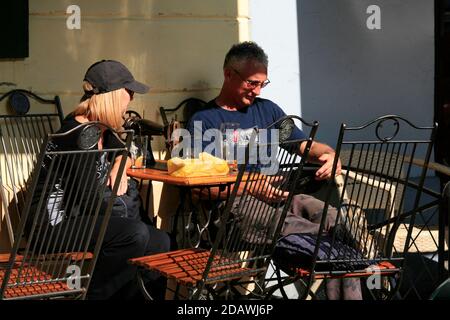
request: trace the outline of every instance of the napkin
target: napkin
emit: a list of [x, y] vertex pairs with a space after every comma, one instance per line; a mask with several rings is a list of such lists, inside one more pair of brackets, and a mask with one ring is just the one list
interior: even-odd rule
[[177, 177], [195, 177], [218, 176], [227, 175], [229, 172], [229, 168], [227, 162], [224, 160], [213, 156], [205, 152], [199, 153], [199, 158], [191, 159], [182, 159], [178, 157], [175, 157], [167, 161], [168, 171], [169, 175]]

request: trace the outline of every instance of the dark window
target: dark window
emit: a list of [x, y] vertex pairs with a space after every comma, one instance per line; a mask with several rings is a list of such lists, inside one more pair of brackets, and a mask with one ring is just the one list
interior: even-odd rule
[[29, 56], [29, 25], [28, 0], [0, 0], [0, 58], [24, 58]]

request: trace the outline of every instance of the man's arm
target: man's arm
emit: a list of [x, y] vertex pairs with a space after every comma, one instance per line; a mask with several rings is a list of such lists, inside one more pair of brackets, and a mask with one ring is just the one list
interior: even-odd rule
[[[269, 202], [269, 203], [282, 201], [287, 199], [289, 192], [281, 190], [274, 186], [266, 180], [263, 176], [260, 180], [253, 182], [247, 183], [244, 181], [241, 182], [237, 191], [237, 196], [241, 196], [244, 192], [244, 188], [248, 188], [247, 192], [263, 201]], [[220, 190], [219, 187], [209, 187], [211, 188], [194, 189], [192, 193], [204, 200], [209, 200], [207, 199], [216, 200], [228, 200], [228, 193], [225, 188], [225, 190]], [[281, 179], [269, 177], [270, 182], [275, 182]], [[235, 184], [229, 186], [230, 190], [230, 195], [235, 185]]]
[[[311, 149], [308, 156], [308, 160], [312, 162], [317, 163], [323, 165], [316, 171], [316, 180], [330, 179], [331, 177], [333, 162], [335, 157], [335, 153], [334, 149], [327, 145], [322, 143], [313, 141], [312, 144]], [[336, 170], [336, 175], [341, 175], [341, 162], [339, 158]], [[306, 145], [306, 141], [300, 145], [300, 151], [303, 155]]]

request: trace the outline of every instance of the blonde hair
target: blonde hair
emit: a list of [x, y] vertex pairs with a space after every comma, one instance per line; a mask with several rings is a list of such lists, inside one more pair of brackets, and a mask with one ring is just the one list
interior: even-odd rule
[[[119, 130], [122, 126], [123, 122], [121, 106], [121, 99], [123, 88], [109, 92], [100, 94], [95, 94], [80, 103], [73, 113], [74, 117], [79, 115], [87, 117], [89, 121], [99, 121], [108, 125], [117, 130]], [[93, 88], [91, 84], [85, 81], [83, 84], [83, 89], [87, 92], [92, 91]]]

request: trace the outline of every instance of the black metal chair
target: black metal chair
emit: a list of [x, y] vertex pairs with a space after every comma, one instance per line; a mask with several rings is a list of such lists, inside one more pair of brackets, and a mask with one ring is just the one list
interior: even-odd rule
[[[204, 100], [192, 97], [183, 100], [174, 108], [170, 108], [160, 107], [160, 112], [163, 122], [164, 126], [168, 126], [172, 121], [178, 121], [184, 128], [187, 123], [194, 113], [202, 109], [206, 104]], [[168, 116], [170, 113], [172, 117], [169, 121]]]
[[[15, 240], [10, 253], [0, 255], [0, 299], [85, 298], [110, 216], [115, 195], [121, 179], [117, 179], [112, 187], [112, 196], [108, 199], [103, 199], [104, 192], [113, 163], [118, 156], [122, 156], [118, 173], [119, 177], [125, 168], [126, 158], [131, 141], [131, 131], [126, 132], [126, 140], [121, 147], [99, 150], [95, 148], [103, 130], [108, 129], [118, 136], [112, 129], [98, 122], [88, 122], [64, 133], [48, 135], [44, 142], [26, 197], [25, 207], [21, 214], [21, 219], [15, 234]], [[78, 149], [74, 150], [62, 150], [58, 141], [77, 138]]]
[[14, 240], [13, 235], [13, 226], [18, 220], [19, 204], [24, 202], [24, 198], [19, 198], [29, 187], [26, 183], [37, 161], [43, 141], [48, 133], [53, 133], [59, 128], [63, 118], [63, 113], [59, 97], [55, 95], [54, 99], [45, 99], [27, 90], [16, 89], [8, 92], [0, 97], [0, 102], [7, 99], [7, 114], [0, 114], [0, 188], [1, 210], [5, 216], [6, 227], [11, 244]]
[[430, 300], [450, 300], [450, 278], [440, 284], [434, 291], [430, 297]]
[[[222, 185], [221, 187], [209, 186], [202, 188], [204, 192], [198, 204], [191, 201], [185, 205], [190, 209], [189, 215], [185, 217], [186, 223], [182, 225], [183, 230], [189, 239], [188, 243], [197, 248], [201, 242], [210, 242], [208, 235], [213, 223], [223, 212], [225, 208], [225, 202], [217, 199], [212, 190], [219, 188], [219, 198], [229, 198], [232, 184], [228, 186]], [[272, 141], [267, 141], [264, 143], [281, 143], [290, 140], [292, 131], [294, 130], [294, 126], [305, 129], [305, 133], [312, 139], [313, 139], [317, 131], [319, 123], [316, 121], [310, 123], [298, 116], [294, 115], [287, 115], [270, 124], [267, 128], [257, 129], [258, 135], [270, 137]], [[311, 174], [304, 175], [305, 172], [314, 173], [317, 168], [313, 167], [309, 164], [302, 169], [302, 176], [295, 183], [294, 193], [309, 185]], [[174, 226], [178, 227], [179, 211], [175, 217], [175, 221]], [[270, 130], [276, 130], [276, 132], [269, 133]], [[261, 129], [266, 130], [264, 133]]]
[[[176, 144], [177, 145], [180, 141], [180, 137], [172, 134], [178, 129], [181, 128], [185, 128], [189, 120], [194, 113], [205, 108], [206, 102], [200, 99], [191, 97], [183, 100], [174, 108], [170, 108], [160, 107], [160, 111], [161, 117], [163, 121], [164, 127], [167, 128], [166, 137], [166, 147], [170, 153]], [[170, 121], [168, 116], [171, 115]]]
[[[326, 191], [325, 203], [318, 234], [295, 234], [284, 237], [277, 246], [273, 257], [277, 267], [279, 283], [271, 288], [267, 294], [268, 298], [279, 288], [286, 299], [287, 297], [282, 289], [286, 284], [299, 283], [305, 288], [300, 298], [317, 297], [311, 289], [314, 282], [319, 279], [366, 278], [370, 298], [392, 298], [398, 290], [404, 265], [405, 257], [410, 247], [416, 214], [421, 210], [420, 203], [427, 165], [430, 157], [436, 127], [417, 127], [407, 120], [397, 116], [384, 116], [358, 127], [352, 127], [342, 124], [339, 135], [332, 175], [336, 173], [337, 159], [341, 158], [343, 171], [342, 178], [337, 179], [337, 197], [333, 192], [336, 188], [335, 181], [330, 181]], [[418, 157], [424, 159], [424, 168], [414, 170], [410, 160]], [[335, 216], [329, 215], [331, 203], [337, 210]], [[404, 200], [407, 192], [412, 200], [411, 204]], [[295, 242], [302, 243], [304, 247], [290, 246]], [[280, 269], [288, 274], [286, 278], [281, 278]], [[416, 184], [411, 178], [416, 175], [420, 178]], [[332, 225], [328, 231], [326, 225]]]
[[[180, 295], [180, 285], [188, 289], [187, 298], [226, 299], [237, 298], [250, 292], [258, 298], [263, 291], [264, 277], [271, 256], [271, 252], [279, 236], [293, 193], [294, 183], [285, 183], [296, 179], [301, 173], [312, 142], [312, 138], [305, 140], [288, 141], [264, 144], [249, 143], [245, 164], [240, 164], [237, 178], [224, 212], [220, 217], [212, 248], [191, 248], [178, 250], [167, 253], [132, 259], [131, 263], [146, 269], [157, 271], [177, 284], [175, 295]], [[275, 201], [272, 196], [278, 192], [288, 192], [288, 197], [283, 201]], [[299, 144], [306, 141], [305, 157], [299, 157]], [[318, 124], [316, 122], [312, 131], [315, 133]], [[249, 284], [253, 285], [254, 289], [249, 289]], [[270, 158], [260, 157], [264, 154]]]
[[[443, 178], [444, 181], [450, 177], [450, 168], [445, 165], [429, 161], [428, 165], [427, 180], [423, 189], [422, 203], [420, 207], [425, 209], [419, 211], [415, 219], [416, 220], [410, 245], [411, 249], [409, 252], [407, 262], [411, 267], [405, 270], [401, 288], [402, 298], [407, 299], [428, 299], [432, 293], [450, 274], [448, 268], [449, 255], [448, 246], [448, 232], [450, 190], [450, 182], [444, 183], [436, 183], [439, 178]], [[423, 168], [424, 164], [423, 160], [419, 158], [411, 159], [413, 165]]]

